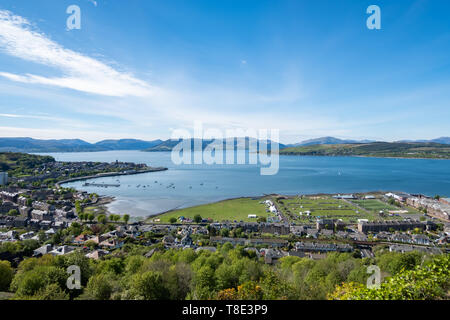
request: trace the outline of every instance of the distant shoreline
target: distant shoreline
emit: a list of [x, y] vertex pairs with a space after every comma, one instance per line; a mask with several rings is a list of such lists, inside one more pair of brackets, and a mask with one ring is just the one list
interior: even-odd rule
[[120, 172], [102, 173], [95, 175], [79, 177], [72, 178], [61, 181], [56, 183], [56, 186], [59, 187], [63, 184], [70, 183], [70, 182], [83, 181], [92, 179], [96, 178], [111, 177], [128, 175], [143, 174], [143, 173], [156, 172], [164, 171], [168, 170], [168, 168], [162, 167], [154, 167], [156, 168], [151, 168], [149, 169], [132, 172]]
[[284, 153], [279, 153], [279, 155], [286, 156], [292, 156], [323, 157], [344, 157], [349, 158], [353, 157], [358, 158], [368, 158], [389, 159], [396, 159], [417, 160], [450, 160], [450, 158], [435, 158], [429, 157], [431, 158], [415, 157], [403, 157], [399, 156], [397, 157], [381, 156], [359, 155], [328, 155], [306, 154]]

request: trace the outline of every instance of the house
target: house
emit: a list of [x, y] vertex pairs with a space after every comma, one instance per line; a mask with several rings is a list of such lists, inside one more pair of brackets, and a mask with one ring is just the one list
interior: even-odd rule
[[317, 252], [321, 253], [332, 252], [349, 252], [353, 251], [353, 247], [351, 245], [347, 244], [324, 243], [304, 242], [297, 242], [295, 245], [295, 250], [301, 252]]
[[48, 220], [43, 220], [42, 222], [41, 220], [39, 224], [41, 229], [46, 230], [50, 229], [51, 225], [52, 227], [53, 222]]
[[13, 230], [10, 230], [10, 231], [2, 233], [0, 233], [0, 240], [5, 241], [15, 241], [17, 236], [17, 231]]
[[46, 232], [45, 230], [45, 234], [48, 236], [51, 236], [55, 234], [57, 232], [52, 228], [48, 229]]
[[401, 221], [394, 220], [390, 221], [375, 221], [371, 222], [367, 221], [358, 221], [358, 228], [359, 232], [365, 233], [372, 232], [389, 231], [393, 230], [398, 231], [403, 231], [412, 230], [416, 228], [423, 230], [426, 228], [426, 224], [419, 221], [415, 221], [405, 220]]
[[450, 243], [450, 237], [446, 235], [444, 235], [442, 236], [436, 240], [437, 243], [441, 245], [444, 245]]
[[391, 236], [391, 241], [401, 242], [406, 243], [413, 243], [413, 239], [409, 235], [402, 233], [397, 233]]
[[385, 194], [385, 197], [388, 198], [393, 198], [398, 201], [401, 202], [406, 202], [409, 198], [413, 197], [411, 195], [403, 192], [397, 192], [395, 193], [389, 193]]
[[307, 236], [308, 238], [312, 237], [313, 238], [317, 238], [319, 233], [319, 230], [318, 229], [310, 228], [305, 232], [307, 232]]
[[283, 239], [269, 238], [270, 239], [258, 238], [254, 238], [250, 239], [240, 238], [217, 237], [211, 237], [210, 240], [211, 242], [223, 244], [228, 242], [234, 245], [252, 246], [263, 245], [274, 247], [284, 247], [288, 245], [288, 241]]
[[261, 223], [260, 226], [260, 231], [263, 233], [268, 233], [282, 235], [286, 235], [290, 233], [290, 228], [289, 224], [275, 223]]
[[327, 229], [332, 230], [334, 229], [334, 225], [335, 221], [332, 219], [318, 219], [316, 222], [316, 227], [319, 231], [323, 229]]
[[333, 198], [338, 199], [344, 199], [348, 200], [357, 199], [353, 194], [346, 195], [342, 195], [338, 194], [339, 195], [334, 195]]
[[48, 244], [46, 244], [35, 250], [34, 249], [33, 256], [33, 257], [37, 257], [45, 255], [50, 253], [53, 249], [52, 245]]
[[349, 233], [349, 238], [355, 241], [367, 241], [367, 236], [365, 234], [358, 232], [351, 232], [353, 233]]
[[299, 226], [291, 225], [290, 228], [290, 232], [295, 235], [297, 236], [301, 236], [306, 235], [306, 230], [308, 229], [304, 226]]
[[207, 247], [200, 247], [195, 250], [196, 253], [198, 253], [203, 250], [210, 251], [212, 253], [216, 252], [217, 249], [214, 247], [210, 247], [211, 246]]
[[34, 237], [35, 233], [32, 231], [25, 233], [19, 236], [20, 240], [25, 240], [32, 239]]
[[348, 238], [349, 234], [348, 232], [344, 231], [337, 231], [336, 236], [336, 237], [344, 239]]
[[190, 238], [190, 234], [185, 235], [183, 238], [182, 238], [180, 242], [183, 247], [190, 246], [191, 246], [193, 242], [191, 236]]
[[383, 232], [380, 232], [375, 235], [374, 234], [374, 239], [379, 240], [389, 240], [391, 236], [391, 234], [387, 232], [381, 231]]
[[431, 244], [431, 241], [428, 236], [421, 234], [415, 234], [411, 236], [414, 243], [423, 245], [427, 245]]
[[82, 244], [90, 239], [90, 237], [88, 235], [82, 234], [74, 238], [73, 243], [76, 244]]
[[110, 252], [106, 250], [103, 250], [99, 249], [85, 255], [87, 258], [97, 260], [109, 254]]
[[171, 235], [167, 235], [163, 237], [162, 242], [163, 244], [168, 245], [173, 245], [175, 241], [174, 237]]
[[99, 243], [99, 246], [105, 248], [111, 249], [115, 249], [119, 248], [123, 246], [123, 242], [119, 241], [117, 238], [109, 238]]
[[12, 219], [7, 221], [6, 225], [10, 227], [21, 228], [26, 227], [28, 224], [28, 219], [23, 217], [12, 217]]
[[320, 235], [327, 237], [330, 237], [334, 235], [334, 231], [333, 230], [323, 229], [321, 230], [320, 231]]
[[54, 256], [56, 256], [65, 255], [70, 253], [74, 251], [75, 248], [74, 247], [70, 247], [66, 245], [64, 245], [56, 248], [49, 252], [51, 254]]
[[281, 258], [288, 255], [288, 253], [283, 251], [271, 249], [264, 249], [266, 250], [262, 250], [262, 255], [263, 253], [265, 263], [268, 264], [273, 264]]
[[365, 249], [361, 249], [361, 257], [364, 258], [373, 258], [375, 256], [373, 252], [371, 250]]
[[36, 209], [35, 209], [31, 211], [31, 218], [34, 219], [42, 221], [43, 220], [53, 220], [53, 215], [47, 211], [40, 210]]

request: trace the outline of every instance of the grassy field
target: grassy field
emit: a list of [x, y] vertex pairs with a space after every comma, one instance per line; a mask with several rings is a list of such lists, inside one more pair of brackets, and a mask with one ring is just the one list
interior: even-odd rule
[[106, 209], [102, 206], [89, 206], [84, 208], [83, 212], [87, 214], [91, 214], [91, 213], [95, 215], [96, 216], [102, 214], [106, 214]]
[[240, 199], [225, 200], [225, 201], [188, 208], [172, 211], [156, 217], [153, 217], [151, 220], [159, 218], [161, 223], [168, 223], [171, 217], [178, 218], [182, 216], [192, 219], [195, 215], [199, 214], [204, 219], [210, 218], [215, 221], [218, 222], [226, 220], [231, 221], [244, 221], [249, 222], [251, 221], [256, 222], [257, 219], [249, 219], [247, 215], [253, 214], [259, 217], [267, 217], [269, 213], [266, 210], [266, 206], [260, 203], [263, 199], [238, 198]]
[[381, 202], [381, 201], [373, 199], [369, 199], [365, 200], [352, 200], [352, 202], [364, 208], [364, 209], [378, 213], [381, 210], [386, 211], [384, 212], [396, 210], [401, 210], [401, 208]]
[[377, 213], [382, 210], [383, 211], [384, 211], [387, 215], [389, 211], [408, 210], [409, 213], [415, 214], [419, 213], [418, 211], [412, 208], [406, 207], [402, 207], [402, 208], [392, 205], [390, 205], [382, 201], [374, 199], [369, 199], [365, 200], [352, 200], [352, 202], [358, 205], [367, 210]]
[[[376, 220], [377, 216], [374, 214], [365, 212], [350, 204], [342, 200], [333, 198], [326, 196], [318, 198], [310, 197], [285, 199], [278, 201], [278, 207], [291, 221], [304, 223], [311, 222], [315, 222], [317, 218], [330, 219], [341, 219], [345, 222], [355, 222], [360, 219]], [[305, 211], [310, 211], [310, 216], [306, 215]], [[299, 214], [303, 211], [303, 215]]]

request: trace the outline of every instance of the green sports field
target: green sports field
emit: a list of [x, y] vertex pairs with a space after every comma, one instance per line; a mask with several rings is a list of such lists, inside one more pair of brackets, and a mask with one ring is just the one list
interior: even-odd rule
[[[355, 222], [359, 219], [375, 220], [377, 218], [375, 214], [368, 213], [343, 200], [337, 199], [327, 196], [323, 196], [319, 197], [313, 197], [293, 198], [281, 200], [278, 201], [278, 206], [283, 213], [290, 218], [291, 221], [302, 223], [315, 222], [317, 218], [326, 219], [341, 219], [345, 222]], [[306, 215], [306, 211], [310, 212], [309, 216]], [[299, 215], [301, 211], [304, 215]]]
[[380, 211], [384, 211], [387, 215], [389, 211], [407, 210], [409, 214], [410, 213], [416, 214], [420, 212], [412, 208], [408, 207], [400, 208], [393, 205], [391, 205], [380, 200], [374, 199], [366, 199], [364, 200], [352, 200], [352, 202], [369, 211], [371, 211], [376, 214]]
[[174, 217], [177, 219], [182, 216], [192, 219], [195, 215], [199, 214], [204, 219], [211, 218], [214, 222], [219, 222], [227, 220], [232, 222], [236, 220], [237, 221], [256, 222], [257, 219], [249, 219], [248, 215], [252, 214], [261, 217], [267, 217], [269, 213], [266, 210], [266, 206], [260, 203], [262, 199], [239, 198], [237, 199], [227, 200], [215, 203], [197, 206], [173, 211], [172, 211], [153, 218], [150, 220], [159, 219], [161, 223], [169, 223], [170, 218]]

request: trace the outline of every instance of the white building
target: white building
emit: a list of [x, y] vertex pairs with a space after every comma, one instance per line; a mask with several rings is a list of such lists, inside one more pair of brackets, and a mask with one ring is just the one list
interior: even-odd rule
[[6, 172], [0, 172], [0, 185], [6, 185], [8, 182], [8, 173]]

